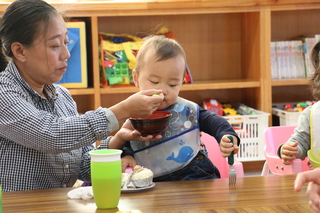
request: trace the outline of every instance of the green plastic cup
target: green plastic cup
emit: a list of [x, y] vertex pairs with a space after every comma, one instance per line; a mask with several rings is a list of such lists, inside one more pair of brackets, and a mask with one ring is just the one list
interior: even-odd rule
[[119, 202], [121, 191], [122, 168], [121, 163], [121, 155], [122, 151], [113, 149], [107, 149], [105, 150], [95, 150], [88, 153], [91, 155], [91, 177], [93, 193], [95, 202], [98, 209], [107, 209], [116, 208]]
[[312, 153], [310, 149], [307, 153], [309, 160], [309, 161], [311, 164], [313, 168], [319, 168], [320, 166], [320, 161], [315, 158]]

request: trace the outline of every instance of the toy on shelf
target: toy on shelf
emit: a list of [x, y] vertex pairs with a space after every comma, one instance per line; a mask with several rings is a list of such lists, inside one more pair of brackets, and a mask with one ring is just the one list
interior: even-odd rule
[[284, 111], [293, 112], [302, 112], [306, 107], [311, 106], [316, 102], [314, 101], [303, 101], [295, 104], [291, 104], [289, 103], [284, 105], [283, 109]]
[[[100, 77], [101, 87], [120, 86], [133, 86], [132, 71], [135, 67], [136, 63], [136, 55], [146, 39], [150, 36], [152, 36], [152, 34], [145, 37], [139, 37], [127, 34], [116, 34], [99, 32], [100, 64]], [[163, 27], [157, 32], [153, 35], [164, 35], [165, 37], [175, 39], [174, 34], [165, 27]], [[186, 73], [184, 83], [192, 83], [193, 81], [191, 73], [189, 68], [186, 63]]]
[[230, 116], [249, 115], [256, 115], [257, 113], [251, 108], [243, 104], [237, 104], [233, 106], [230, 103], [226, 102], [219, 102], [215, 99], [211, 98], [207, 99], [205, 99], [203, 103], [203, 108], [216, 113], [221, 116]]
[[203, 104], [203, 108], [208, 110], [212, 112], [214, 112], [221, 116], [223, 115], [223, 109], [221, 103], [219, 103], [216, 99], [210, 98], [209, 99], [205, 99]]
[[101, 74], [101, 87], [116, 86], [133, 86], [132, 77], [132, 70], [134, 69], [136, 61], [136, 53], [141, 47], [144, 42], [142, 38], [126, 34], [118, 34], [105, 33], [99, 32], [100, 44], [100, 52]]
[[237, 111], [235, 109], [231, 108], [223, 108], [224, 115], [227, 116], [235, 116], [239, 115]]
[[293, 106], [290, 104], [286, 104], [284, 107], [285, 112], [286, 111], [293, 112]]
[[243, 104], [238, 104], [236, 107], [236, 109], [240, 115], [254, 115], [258, 114], [256, 112], [252, 110], [253, 109]]

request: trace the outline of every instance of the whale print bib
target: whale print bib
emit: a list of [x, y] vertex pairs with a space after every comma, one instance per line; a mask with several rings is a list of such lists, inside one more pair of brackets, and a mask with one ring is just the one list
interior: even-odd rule
[[189, 164], [192, 159], [196, 156], [200, 148], [200, 133], [198, 120], [199, 116], [199, 106], [192, 102], [179, 97], [177, 102], [166, 110], [172, 113], [169, 122], [168, 129], [162, 133], [162, 139], [155, 141], [148, 141], [144, 142], [136, 141], [131, 141], [131, 146], [134, 151], [134, 156], [138, 164], [150, 169], [154, 172], [154, 177], [157, 177], [171, 173], [180, 169]]

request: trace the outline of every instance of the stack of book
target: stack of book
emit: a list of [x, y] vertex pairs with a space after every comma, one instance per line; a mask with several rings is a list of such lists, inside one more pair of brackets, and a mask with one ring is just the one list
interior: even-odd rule
[[271, 42], [271, 70], [272, 78], [275, 79], [302, 78], [308, 78], [312, 76], [314, 72], [314, 69], [310, 57], [311, 51], [313, 47], [320, 39], [320, 34], [308, 37], [304, 37], [298, 40], [288, 41], [277, 41]]
[[315, 44], [319, 39], [320, 38], [319, 35], [315, 35], [315, 37], [305, 38], [303, 39], [304, 47], [305, 66], [306, 68], [306, 77], [310, 77], [314, 72], [314, 68], [310, 59], [310, 54], [312, 49]]
[[271, 42], [271, 74], [273, 79], [281, 79], [298, 78], [302, 78], [306, 77], [305, 61], [304, 56], [304, 45], [302, 40], [295, 40], [293, 41], [283, 41]]

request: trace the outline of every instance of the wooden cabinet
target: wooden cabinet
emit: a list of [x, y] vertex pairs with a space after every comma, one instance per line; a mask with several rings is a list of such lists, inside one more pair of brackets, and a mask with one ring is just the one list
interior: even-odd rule
[[[78, 104], [79, 112], [95, 109], [100, 106], [108, 107], [124, 99], [138, 90], [134, 87], [116, 88], [100, 88], [99, 71], [98, 32], [125, 33], [136, 35], [155, 31], [163, 25], [173, 31], [177, 39], [186, 51], [188, 64], [193, 75], [194, 83], [183, 85], [180, 95], [197, 102], [200, 106], [205, 98], [212, 97], [222, 101], [228, 101], [232, 103], [243, 103], [254, 108], [270, 113], [272, 102], [299, 101], [311, 96], [308, 90], [308, 79], [282, 80], [272, 81], [270, 70], [270, 41], [274, 41], [292, 39], [299, 36], [320, 33], [320, 0], [314, 0], [294, 0], [272, 1], [252, 0], [240, 1], [226, 0], [222, 1], [210, 0], [176, 0], [154, 1], [143, 0], [134, 2], [128, 1], [93, 1], [75, 0], [72, 4], [57, 0], [51, 1], [53, 5], [66, 10], [68, 16], [86, 21], [87, 25], [88, 51], [88, 65], [89, 89], [69, 89]], [[0, 3], [0, 17], [10, 1]]]
[[[298, 4], [291, 11], [291, 7], [282, 9], [274, 9], [271, 13], [271, 40], [274, 41], [292, 40], [315, 35], [316, 34], [320, 34], [320, 23], [315, 20], [320, 20], [320, 8], [318, 4], [310, 5], [301, 5], [300, 8]], [[299, 102], [303, 100], [314, 100], [309, 89], [309, 79], [293, 79], [291, 80], [276, 80], [272, 81], [272, 98], [273, 102], [277, 103], [284, 102]]]

